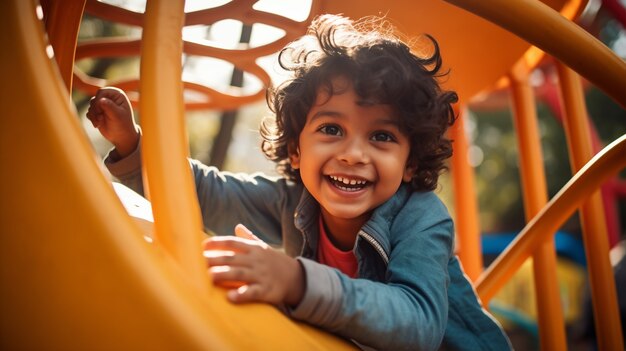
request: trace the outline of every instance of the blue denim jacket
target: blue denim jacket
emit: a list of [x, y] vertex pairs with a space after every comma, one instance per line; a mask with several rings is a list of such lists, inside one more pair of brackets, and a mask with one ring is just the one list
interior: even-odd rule
[[[509, 341], [496, 321], [482, 308], [453, 251], [454, 241], [453, 223], [445, 207], [433, 192], [412, 192], [408, 186], [402, 186], [392, 198], [377, 208], [358, 234], [354, 249], [358, 264], [358, 279], [352, 279], [337, 270], [316, 262], [318, 231], [319, 205], [301, 184], [257, 174], [236, 174], [225, 172], [191, 161], [199, 201], [205, 226], [216, 234], [232, 235], [235, 224], [243, 223], [262, 239], [272, 245], [281, 245], [287, 254], [298, 259], [304, 267], [306, 276], [306, 290], [302, 302], [295, 308], [287, 312], [291, 317], [328, 330], [370, 348], [394, 350], [436, 350], [441, 348], [460, 350], [506, 350], [511, 348]], [[117, 163], [112, 156], [104, 161], [111, 173], [128, 186], [142, 194], [139, 150]]]

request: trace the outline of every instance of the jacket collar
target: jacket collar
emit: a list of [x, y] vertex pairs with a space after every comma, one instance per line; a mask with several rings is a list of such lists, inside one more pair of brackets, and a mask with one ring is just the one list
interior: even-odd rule
[[[390, 234], [390, 228], [398, 213], [408, 200], [412, 192], [410, 185], [403, 183], [395, 194], [387, 201], [374, 210], [371, 217], [365, 224], [359, 233], [360, 236], [368, 236], [380, 245], [386, 256], [388, 257], [391, 250]], [[303, 256], [315, 255], [317, 247], [319, 233], [318, 226], [318, 220], [320, 211], [319, 204], [308, 191], [307, 189], [303, 187], [302, 195], [294, 213], [294, 223], [296, 228], [304, 234], [304, 241]]]
[[317, 225], [320, 211], [318, 203], [305, 187], [302, 187], [302, 193], [294, 214], [294, 225], [303, 234], [303, 246], [300, 254], [304, 257], [315, 259], [318, 244], [319, 230]]
[[371, 217], [365, 224], [362, 229], [362, 232], [372, 237], [381, 247], [387, 257], [389, 256], [391, 249], [391, 227], [398, 214], [408, 200], [412, 191], [409, 185], [403, 183], [395, 194], [387, 201], [374, 210]]

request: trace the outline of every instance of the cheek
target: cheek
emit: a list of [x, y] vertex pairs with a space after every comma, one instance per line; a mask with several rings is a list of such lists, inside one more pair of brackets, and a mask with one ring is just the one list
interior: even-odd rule
[[[303, 181], [307, 181], [311, 178], [313, 174], [315, 174], [319, 171], [316, 158], [306, 153], [306, 149], [305, 152], [301, 152], [293, 158], [297, 161], [296, 162], [300, 175]], [[292, 162], [292, 168], [294, 163]]]
[[379, 172], [383, 172], [388, 180], [399, 184], [403, 181], [410, 181], [412, 177], [413, 173], [407, 166], [407, 162], [406, 161], [407, 157], [402, 157], [405, 155], [399, 155], [399, 157], [392, 157], [388, 156], [382, 159], [384, 161], [379, 164]]

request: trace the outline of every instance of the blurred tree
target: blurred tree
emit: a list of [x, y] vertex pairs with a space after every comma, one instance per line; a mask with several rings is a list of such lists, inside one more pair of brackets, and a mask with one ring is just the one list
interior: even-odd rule
[[[485, 233], [517, 232], [525, 226], [525, 221], [519, 170], [518, 147], [510, 109], [496, 109], [494, 110], [481, 110], [472, 112], [473, 120], [475, 124], [473, 140], [474, 146], [479, 152], [480, 158], [477, 162], [475, 170], [481, 216], [481, 224]], [[549, 197], [553, 197], [571, 177], [568, 153], [563, 128], [546, 105], [539, 103], [537, 107], [538, 119], [543, 156]], [[571, 220], [563, 226], [569, 231], [579, 231], [575, 220]]]
[[[238, 110], [230, 110], [222, 112], [220, 120], [220, 129], [213, 142], [209, 159], [207, 164], [215, 166], [222, 169], [225, 163], [229, 146], [232, 140], [232, 135], [238, 116]], [[243, 87], [244, 83], [244, 72], [234, 66], [230, 84], [232, 87]], [[252, 26], [248, 25], [242, 24], [242, 28], [239, 42], [244, 45], [248, 45], [249, 44], [252, 32]]]
[[[473, 142], [480, 156], [480, 161], [476, 165], [476, 175], [481, 215], [481, 223], [485, 232], [517, 231], [525, 225], [519, 174], [517, 148], [510, 110], [506, 107], [491, 109], [478, 109], [473, 112], [473, 119], [475, 123]], [[566, 141], [562, 127], [550, 107], [539, 99], [537, 108], [549, 197], [553, 197], [571, 177], [570, 167]], [[586, 103], [589, 116], [595, 127], [603, 146], [626, 133], [626, 111], [601, 91], [593, 86], [586, 88]], [[621, 22], [617, 20], [609, 8], [601, 7], [582, 15], [581, 24], [591, 33], [622, 57], [626, 56], [626, 30]], [[572, 231], [579, 231], [578, 218], [573, 218], [564, 225], [565, 229]], [[626, 201], [622, 198], [619, 204], [619, 218], [626, 218]], [[626, 233], [626, 221], [622, 220], [621, 234]], [[620, 174], [620, 179], [626, 179], [626, 170]]]
[[[112, 77], [111, 71], [116, 70], [115, 77], [133, 74], [138, 75], [138, 59], [125, 57], [102, 57], [100, 58], [87, 59], [76, 62], [76, 65], [84, 72], [93, 77], [107, 79]], [[85, 40], [106, 37], [136, 37], [140, 35], [141, 31], [140, 29], [114, 23], [86, 14], [85, 14], [81, 22], [78, 39], [79, 42]], [[87, 96], [80, 91], [74, 90], [72, 93], [72, 97], [78, 111], [81, 111], [85, 109], [91, 96]]]

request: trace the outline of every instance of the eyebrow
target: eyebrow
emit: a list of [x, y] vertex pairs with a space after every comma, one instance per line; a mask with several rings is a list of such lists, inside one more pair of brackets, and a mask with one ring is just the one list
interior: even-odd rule
[[335, 111], [329, 110], [320, 110], [311, 116], [310, 122], [312, 122], [319, 118], [324, 117], [333, 117], [340, 118], [344, 115], [340, 113]]
[[[331, 110], [320, 110], [311, 116], [310, 122], [314, 122], [316, 119], [324, 117], [331, 117], [336, 118], [343, 119], [343, 114], [339, 112]], [[384, 117], [376, 118], [376, 125], [389, 125], [394, 127], [400, 129], [400, 122], [396, 119]]]

